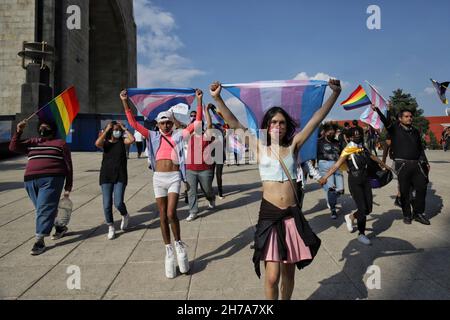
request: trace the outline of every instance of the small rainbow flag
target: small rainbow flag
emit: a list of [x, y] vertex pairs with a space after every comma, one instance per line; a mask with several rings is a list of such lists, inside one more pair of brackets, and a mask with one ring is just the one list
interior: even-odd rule
[[359, 85], [357, 89], [351, 94], [349, 98], [341, 103], [345, 110], [349, 111], [350, 110], [356, 109], [371, 104], [371, 101], [367, 95], [365, 91], [361, 85]]
[[76, 94], [75, 87], [73, 86], [64, 91], [64, 92], [51, 101], [45, 106], [37, 113], [40, 120], [43, 121], [54, 123], [57, 125], [59, 133], [60, 138], [65, 140], [70, 131], [71, 126], [78, 113], [80, 108], [78, 100]]

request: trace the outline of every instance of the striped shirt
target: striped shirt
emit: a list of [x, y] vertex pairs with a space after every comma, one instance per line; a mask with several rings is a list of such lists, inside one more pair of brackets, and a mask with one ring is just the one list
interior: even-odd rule
[[66, 177], [65, 191], [71, 191], [73, 182], [73, 171], [70, 150], [65, 141], [60, 139], [52, 140], [48, 140], [44, 138], [33, 138], [24, 141], [20, 141], [21, 135], [16, 133], [11, 140], [9, 148], [12, 152], [27, 154], [29, 160], [26, 167], [25, 176], [25, 181], [28, 181], [45, 177], [60, 176]]

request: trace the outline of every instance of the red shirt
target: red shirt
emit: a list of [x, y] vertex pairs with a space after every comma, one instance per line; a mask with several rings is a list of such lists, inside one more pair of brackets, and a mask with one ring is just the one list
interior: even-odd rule
[[212, 169], [212, 164], [206, 164], [211, 162], [210, 153], [207, 149], [208, 145], [212, 142], [206, 140], [203, 135], [197, 135], [193, 134], [189, 139], [187, 159], [187, 164], [186, 166], [187, 170], [196, 171], [202, 171]]
[[25, 181], [28, 181], [44, 177], [63, 176], [66, 178], [65, 191], [72, 191], [73, 175], [73, 170], [70, 150], [65, 141], [60, 139], [52, 140], [48, 140], [44, 138], [34, 138], [21, 142], [19, 137], [22, 135], [15, 133], [11, 141], [9, 148], [12, 152], [27, 154], [29, 160], [26, 167], [25, 176]]

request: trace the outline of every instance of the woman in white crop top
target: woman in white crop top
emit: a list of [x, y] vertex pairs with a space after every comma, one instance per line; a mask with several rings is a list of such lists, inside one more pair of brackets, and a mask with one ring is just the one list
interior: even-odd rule
[[[329, 86], [333, 92], [331, 96], [315, 114], [301, 132], [295, 134], [296, 124], [285, 110], [281, 107], [273, 107], [265, 115], [260, 128], [267, 130], [266, 141], [251, 135], [250, 147], [257, 156], [263, 187], [263, 197], [255, 240], [255, 254], [253, 259], [256, 273], [260, 276], [259, 267], [259, 261], [265, 261], [265, 291], [267, 299], [278, 299], [280, 293], [278, 285], [281, 276], [281, 299], [290, 299], [294, 288], [295, 266], [301, 268], [309, 264], [313, 259], [320, 245], [320, 241], [312, 231], [300, 211], [296, 206], [295, 194], [290, 181], [296, 179], [296, 155], [303, 144], [320, 124], [328, 114], [340, 95], [341, 89], [340, 80], [329, 80]], [[221, 96], [222, 85], [218, 82], [214, 82], [210, 88], [210, 92], [225, 120], [231, 129], [240, 129], [247, 130], [225, 104]], [[282, 158], [289, 172], [290, 177], [286, 176], [279, 162], [277, 154]], [[277, 238], [279, 232], [284, 233], [286, 237]], [[280, 212], [280, 222], [276, 218], [276, 212]]]

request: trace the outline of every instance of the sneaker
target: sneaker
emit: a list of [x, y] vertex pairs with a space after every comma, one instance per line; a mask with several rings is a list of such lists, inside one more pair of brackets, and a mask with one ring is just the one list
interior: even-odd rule
[[336, 220], [337, 219], [337, 215], [336, 210], [332, 210], [331, 219]]
[[220, 200], [222, 200], [226, 198], [222, 195], [219, 195], [218, 198]]
[[190, 222], [195, 220], [196, 219], [198, 214], [192, 213], [187, 217], [186, 221]]
[[412, 223], [412, 218], [408, 217], [404, 217], [403, 222], [408, 225], [411, 225]]
[[367, 236], [363, 235], [359, 235], [358, 240], [361, 243], [365, 245], [371, 245], [371, 241], [370, 240]]
[[58, 240], [64, 237], [68, 230], [69, 229], [65, 226], [59, 227], [61, 226], [55, 226], [55, 232], [51, 239], [54, 240]]
[[127, 214], [128, 215], [122, 216], [121, 229], [123, 231], [124, 231], [128, 228], [129, 220], [130, 216]]
[[213, 201], [209, 201], [208, 205], [208, 209], [215, 209], [215, 200], [211, 200]]
[[350, 219], [351, 215], [352, 214], [347, 214], [349, 215], [345, 215], [345, 220], [347, 229], [351, 234], [353, 231], [353, 222], [351, 218]]
[[180, 271], [182, 274], [186, 274], [189, 272], [190, 266], [189, 267], [189, 262], [186, 250], [187, 245], [183, 242], [181, 241], [177, 241], [179, 242], [175, 242], [175, 246], [176, 250], [178, 264]]
[[424, 214], [417, 214], [414, 216], [414, 220], [422, 224], [427, 225], [431, 225], [430, 221], [428, 220]]
[[44, 240], [42, 239], [43, 240], [39, 240], [34, 244], [32, 249], [30, 253], [32, 256], [36, 256], [40, 255], [45, 252], [46, 248]]
[[114, 226], [109, 226], [108, 237], [107, 235], [108, 240], [113, 240], [115, 237], [115, 230]]
[[172, 245], [167, 245], [166, 248], [165, 267], [166, 278], [172, 279], [176, 277], [176, 270], [175, 259], [174, 250]]

